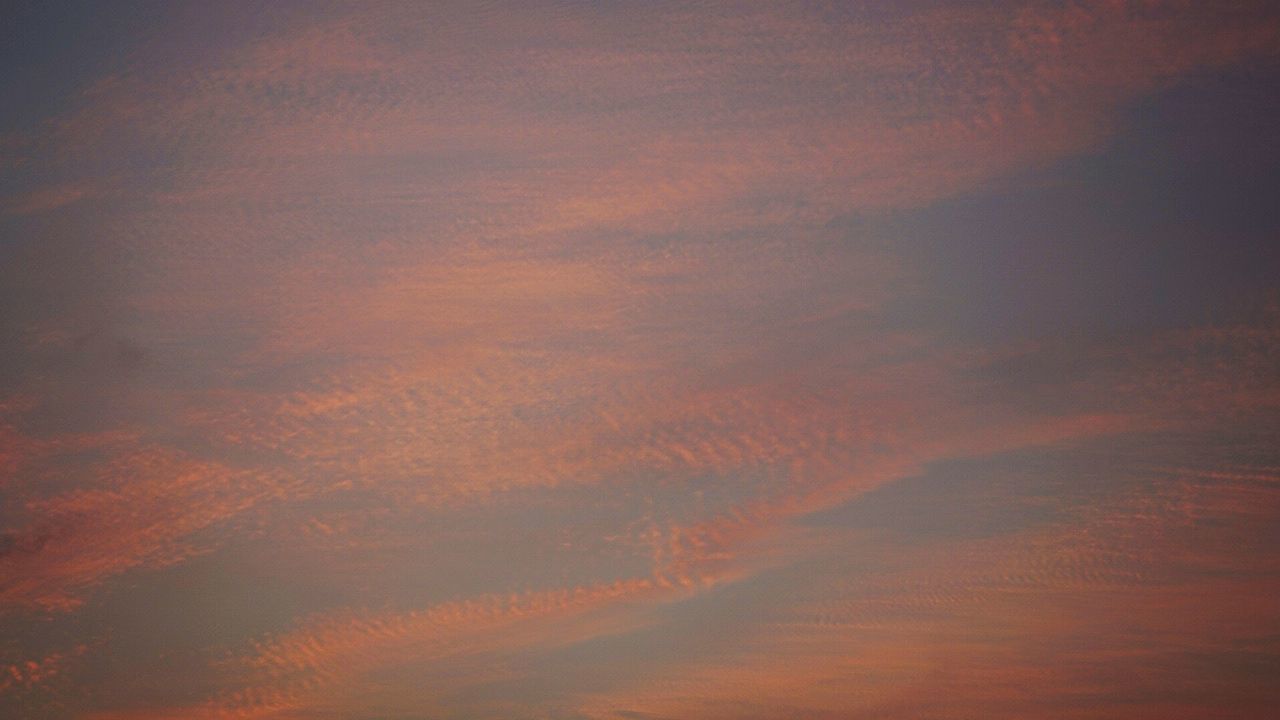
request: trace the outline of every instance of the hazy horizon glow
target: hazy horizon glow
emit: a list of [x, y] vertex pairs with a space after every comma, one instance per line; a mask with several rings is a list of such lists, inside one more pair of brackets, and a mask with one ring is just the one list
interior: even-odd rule
[[0, 717], [96, 719], [301, 719], [1266, 718], [1280, 705], [1280, 126], [1280, 13], [1272, 2], [1078, 1], [1073, 2], [709, 3], [21, 3], [3, 14], [0, 174]]

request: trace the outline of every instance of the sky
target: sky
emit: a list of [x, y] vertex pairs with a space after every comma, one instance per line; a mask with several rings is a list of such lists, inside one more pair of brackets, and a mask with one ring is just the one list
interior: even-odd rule
[[0, 717], [39, 720], [393, 720], [535, 718], [564, 720], [1266, 718], [1280, 705], [1280, 169], [1280, 7], [1265, 1], [1124, 0], [792, 3], [24, 2], [0, 10], [0, 569]]

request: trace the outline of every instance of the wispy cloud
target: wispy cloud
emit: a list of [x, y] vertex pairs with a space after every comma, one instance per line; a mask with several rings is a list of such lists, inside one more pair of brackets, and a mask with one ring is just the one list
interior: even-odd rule
[[[1280, 18], [1266, 3], [1114, 2], [1056, 3], [581, 7], [537, 3], [513, 9], [399, 6], [172, 7], [102, 49], [86, 41], [43, 70], [59, 97], [5, 115], [0, 149], [0, 627], [18, 638], [0, 693], [56, 676], [87, 690], [46, 712], [67, 717], [303, 717], [419, 711], [442, 716], [751, 717], [1086, 715], [1138, 707], [1172, 717], [1211, 707], [1215, 687], [1248, 712], [1265, 705], [1252, 672], [1274, 659], [1274, 549], [1264, 543], [1276, 509], [1273, 433], [1280, 395], [1276, 309], [1223, 311], [1070, 333], [1034, 302], [1025, 334], [952, 326], [933, 305], [970, 303], [946, 258], [1019, 272], [1047, 234], [1086, 235], [1075, 205], [1040, 214], [1012, 185], [1120, 183], [1094, 161], [1133, 140], [1129, 119], [1160, 93], [1232, 72], [1273, 72]], [[992, 469], [975, 512], [1003, 509], [981, 537], [902, 536], [817, 521], [966, 463]], [[1177, 242], [1163, 223], [1098, 215], [1115, 248], [1084, 242], [1064, 284]], [[990, 196], [1022, 204], [974, 230], [1016, 238], [1005, 246], [979, 243], [956, 228]], [[1174, 160], [1152, 151], [1143, 190], [1159, 196]], [[463, 688], [428, 698], [402, 681], [418, 671]], [[1090, 453], [1123, 447], [1107, 466], [1067, 483]], [[952, 511], [900, 495], [899, 518]], [[1029, 456], [1043, 462], [1015, 482], [1001, 468]], [[1181, 700], [1158, 696], [1193, 675], [1205, 681]], [[1210, 304], [1198, 277], [1167, 282]], [[199, 596], [226, 612], [177, 612]], [[913, 236], [918, 230], [960, 249], [946, 254]], [[35, 713], [10, 692], [0, 712]], [[1239, 670], [1204, 669], [1205, 658], [1229, 658]], [[962, 501], [966, 487], [930, 490]]]

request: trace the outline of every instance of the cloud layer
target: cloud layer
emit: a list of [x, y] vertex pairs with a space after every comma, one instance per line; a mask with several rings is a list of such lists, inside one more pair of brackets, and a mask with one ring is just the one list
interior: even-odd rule
[[[1251, 198], [1274, 186], [1274, 85], [1280, 16], [1265, 3], [1079, 2], [583, 7], [548, 2], [509, 7], [381, 5], [174, 6], [58, 58], [5, 58], [5, 74], [44, 99], [5, 118], [0, 146], [0, 636], [0, 713], [32, 718], [819, 717], [1262, 717], [1278, 699], [1266, 680], [1280, 658], [1275, 525], [1279, 511], [1280, 315], [1267, 273], [1278, 216]], [[63, 41], [45, 17], [15, 20]], [[1123, 269], [1151, 286], [1106, 279]]]

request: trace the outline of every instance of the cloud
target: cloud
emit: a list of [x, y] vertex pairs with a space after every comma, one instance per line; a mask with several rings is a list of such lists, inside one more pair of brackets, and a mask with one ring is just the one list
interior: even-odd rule
[[54, 211], [76, 202], [93, 194], [91, 190], [81, 186], [69, 185], [68, 186], [50, 187], [30, 192], [12, 199], [5, 204], [7, 212], [18, 215], [24, 215]]
[[[1150, 456], [1181, 438], [1267, 432], [1277, 404], [1275, 314], [1111, 337], [1056, 337], [1052, 326], [1028, 342], [965, 336], [911, 311], [928, 279], [909, 254], [871, 233], [859, 218], [906, 215], [1106, 146], [1125, 107], [1187, 76], [1274, 58], [1280, 20], [1265, 3], [1083, 2], [955, 7], [524, 8], [511, 13], [402, 6], [356, 11], [308, 6], [267, 12], [245, 31], [235, 10], [180, 11], [131, 37], [110, 74], [95, 75], [34, 129], [8, 133], [0, 271], [5, 358], [0, 365], [0, 621], [81, 629], [130, 622], [120, 607], [172, 601], [177, 565], [199, 578], [264, 578], [261, 601], [184, 658], [212, 672], [158, 689], [135, 677], [67, 712], [90, 716], [107, 705], [157, 717], [267, 717], [350, 711], [404, 668], [439, 674], [455, 662], [460, 684], [518, 684], [537, 701], [538, 661], [600, 650], [591, 644], [642, 627], [678, 645], [668, 621], [802, 567], [818, 567], [817, 582], [723, 605], [722, 616], [758, 601], [777, 622], [746, 627], [736, 654], [675, 660], [618, 688], [552, 687], [588, 716], [746, 717], [980, 714], [994, 704], [1024, 715], [1085, 696], [1121, 706], [1120, 687], [1089, 669], [1090, 658], [1137, 675], [1138, 660], [1166, 663], [1135, 686], [1146, 701], [1195, 663], [1178, 646], [1224, 658], [1225, 647], [1178, 630], [1202, 613], [1243, 644], [1242, 620], [1274, 584], [1226, 548], [1256, 541], [1275, 507], [1273, 467], [1150, 460], [1172, 470], [1131, 494], [1100, 494], [1056, 525], [904, 548], [871, 533], [801, 528], [803, 519], [952, 461], [1076, 451], [1091, 444], [1146, 437]], [[1077, 643], [1131, 626], [1153, 631], [1140, 656]], [[54, 655], [10, 667], [15, 688], [61, 663]], [[136, 649], [160, 626], [116, 629], [116, 643]], [[918, 704], [907, 692], [957, 698], [954, 706]], [[1216, 614], [1205, 603], [1235, 594], [1245, 599]], [[488, 653], [505, 659], [500, 668], [471, 673]], [[124, 581], [150, 571], [154, 588]]]
[[[249, 679], [251, 684], [210, 702], [187, 708], [169, 708], [154, 712], [94, 715], [98, 718], [186, 717], [195, 718], [248, 718], [289, 716], [335, 702], [335, 695], [348, 694], [365, 675], [384, 665], [428, 660], [454, 662], [460, 656], [505, 649], [538, 642], [557, 642], [557, 635], [567, 631], [561, 622], [612, 603], [636, 600], [653, 594], [656, 588], [651, 580], [640, 578], [590, 586], [484, 597], [450, 602], [415, 611], [377, 615], [337, 614], [315, 618], [292, 631], [256, 644], [252, 653], [230, 663]], [[530, 624], [543, 626], [529, 631]]]
[[19, 693], [47, 683], [62, 673], [68, 663], [88, 651], [88, 646], [83, 644], [66, 651], [56, 651], [40, 658], [11, 663], [0, 667], [0, 695], [11, 693]]
[[872, 717], [885, 713], [963, 718], [980, 710], [1011, 717], [1048, 712], [1065, 717], [1123, 717], [1137, 703], [1188, 718], [1213, 706], [1247, 714], [1262, 710], [1266, 695], [1250, 689], [1275, 652], [1256, 642], [1259, 627], [1274, 627], [1277, 614], [1263, 601], [1273, 584], [1274, 563], [1260, 551], [1258, 531], [1278, 513], [1276, 477], [1266, 472], [1226, 473], [1200, 469], [1181, 469], [1147, 478], [1103, 507], [1093, 505], [1023, 534], [909, 548], [859, 532], [827, 548], [831, 562], [850, 566], [839, 572], [830, 569], [808, 591], [793, 586], [793, 600], [770, 611], [771, 622], [700, 662], [682, 661], [644, 682], [624, 682], [616, 693], [584, 697], [580, 710], [589, 717], [794, 717]]
[[154, 569], [182, 561], [201, 552], [192, 535], [242, 513], [258, 503], [277, 498], [288, 484], [263, 472], [247, 473], [171, 451], [153, 447], [123, 452], [92, 467], [90, 486], [27, 501], [25, 510], [31, 519], [26, 527], [5, 534], [4, 552], [0, 556], [0, 577], [6, 578], [0, 597], [0, 609], [30, 608], [50, 612], [66, 612], [82, 604], [81, 593], [116, 575], [137, 568]]

